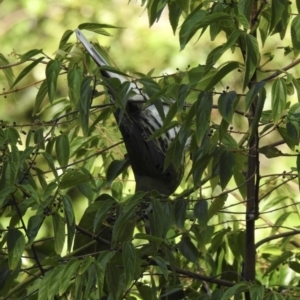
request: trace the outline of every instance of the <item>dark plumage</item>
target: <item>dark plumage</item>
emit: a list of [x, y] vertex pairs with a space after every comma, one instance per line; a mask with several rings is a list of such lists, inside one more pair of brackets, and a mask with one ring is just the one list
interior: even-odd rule
[[[129, 89], [133, 92], [127, 103], [126, 109], [126, 113], [122, 113], [119, 108], [115, 113], [115, 117], [118, 123], [127, 150], [130, 163], [132, 167], [136, 182], [136, 191], [147, 191], [156, 190], [164, 195], [169, 195], [173, 193], [181, 182], [183, 174], [183, 165], [175, 167], [172, 163], [164, 170], [164, 164], [166, 153], [170, 143], [174, 139], [178, 132], [179, 128], [175, 127], [162, 134], [159, 138], [148, 140], [148, 138], [164, 124], [154, 104], [146, 106], [142, 103], [150, 97], [141, 92], [134, 83], [130, 82]], [[89, 43], [80, 30], [76, 29], [75, 32], [78, 38], [98, 66], [105, 66], [109, 65], [96, 49]], [[108, 78], [118, 78], [122, 84], [129, 81], [121, 75], [105, 70], [101, 70], [102, 76]], [[115, 101], [113, 92], [107, 87], [111, 102]], [[165, 116], [169, 110], [169, 106], [165, 103], [163, 106]]]

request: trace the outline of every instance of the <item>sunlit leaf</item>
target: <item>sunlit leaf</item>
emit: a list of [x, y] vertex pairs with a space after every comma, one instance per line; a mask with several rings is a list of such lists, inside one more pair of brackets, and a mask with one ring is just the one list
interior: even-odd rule
[[48, 87], [47, 82], [45, 79], [40, 86], [38, 90], [38, 92], [36, 96], [34, 109], [32, 113], [32, 116], [34, 116], [39, 113], [38, 112], [40, 108], [41, 104], [45, 97], [48, 91]]
[[81, 261], [74, 259], [72, 259], [68, 261], [68, 262], [64, 267], [63, 273], [62, 271], [59, 281], [58, 279], [59, 284], [58, 293], [60, 296], [63, 295], [71, 283], [72, 277], [73, 279], [74, 274], [78, 268], [81, 263]]
[[54, 100], [55, 99], [57, 86], [57, 81], [61, 68], [61, 63], [57, 60], [52, 60], [48, 62], [46, 69], [46, 79], [48, 91], [49, 99], [52, 104]]
[[298, 53], [299, 55], [300, 49], [300, 16], [295, 16], [292, 21], [291, 26], [291, 35], [293, 47], [293, 49], [296, 57]]
[[15, 80], [11, 87], [11, 89], [20, 81], [37, 65], [44, 59], [44, 57], [40, 57], [42, 58], [39, 58], [33, 61], [31, 64], [24, 68]]
[[208, 221], [222, 209], [228, 196], [229, 195], [226, 194], [216, 197], [210, 206], [208, 210], [207, 221]]
[[90, 23], [83, 23], [78, 26], [79, 29], [84, 29], [100, 34], [107, 36], [112, 36], [103, 28], [109, 28], [113, 29], [116, 28], [120, 28], [122, 27], [118, 27], [108, 24]]
[[6, 58], [1, 52], [0, 55], [0, 64], [1, 68], [0, 68], [3, 72], [10, 87], [13, 84], [14, 80], [14, 76], [12, 67], [7, 67], [11, 64], [9, 62]]
[[80, 89], [81, 83], [83, 76], [82, 71], [79, 69], [70, 69], [69, 68], [67, 77], [68, 81], [69, 94], [70, 100], [74, 108], [76, 108], [77, 107], [80, 100]]
[[271, 96], [272, 94], [272, 112], [273, 122], [276, 124], [281, 117], [286, 105], [287, 90], [285, 81], [283, 79], [279, 78], [274, 81], [272, 85]]
[[244, 35], [246, 44], [246, 54], [245, 67], [244, 74], [243, 91], [247, 87], [259, 63], [260, 57], [259, 48], [257, 40], [254, 36], [250, 35]]

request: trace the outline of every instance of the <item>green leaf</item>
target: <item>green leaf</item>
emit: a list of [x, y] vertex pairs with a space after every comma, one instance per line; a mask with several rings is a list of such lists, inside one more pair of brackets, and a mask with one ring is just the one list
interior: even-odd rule
[[142, 300], [150, 300], [157, 299], [157, 295], [155, 291], [154, 293], [154, 290], [150, 288], [151, 287], [140, 282], [139, 282], [135, 284], [135, 285], [137, 289], [139, 297], [141, 297]]
[[245, 39], [246, 47], [246, 51], [245, 68], [244, 72], [243, 91], [247, 87], [252, 77], [255, 72], [258, 65], [259, 64], [260, 56], [259, 48], [257, 40], [254, 36], [250, 35], [244, 35]]
[[295, 103], [297, 104], [292, 105], [288, 112], [287, 116], [286, 129], [288, 135], [293, 141], [294, 139], [294, 143], [297, 144], [299, 143], [299, 139], [300, 133], [299, 135], [300, 130], [299, 125], [300, 127], [300, 103]]
[[63, 47], [67, 42], [69, 38], [73, 33], [73, 31], [71, 30], [66, 30], [62, 36], [60, 42], [59, 41], [59, 45], [58, 49], [62, 49]]
[[219, 252], [220, 248], [223, 247], [224, 243], [224, 240], [227, 233], [231, 231], [230, 227], [225, 229], [221, 229], [220, 231], [216, 232], [211, 241], [211, 245], [209, 251], [213, 254], [217, 252]]
[[272, 32], [272, 34], [279, 33], [281, 39], [284, 39], [288, 27], [290, 27], [290, 17], [292, 12], [291, 9], [291, 5], [286, 5], [286, 3], [284, 0], [280, 0], [283, 5], [283, 10], [281, 14], [280, 20], [276, 25]]
[[123, 183], [119, 181], [115, 181], [117, 182], [113, 182], [113, 184], [111, 186], [111, 190], [112, 196], [116, 199], [120, 199], [121, 201], [123, 194]]
[[86, 256], [88, 257], [85, 257], [83, 262], [82, 262], [78, 271], [78, 275], [82, 275], [90, 266], [92, 264], [95, 262], [95, 258], [90, 256]]
[[181, 26], [179, 33], [180, 46], [180, 50], [183, 50], [187, 44], [194, 34], [195, 33], [191, 33], [191, 29], [193, 28], [194, 24], [196, 24], [198, 20], [203, 18], [206, 14], [207, 13], [203, 10], [200, 10], [200, 6], [199, 6], [191, 12], [184, 21], [182, 25]]
[[229, 195], [225, 194], [220, 196], [219, 196], [215, 198], [213, 202], [211, 204], [208, 210], [207, 218], [207, 222], [222, 209], [228, 196]]
[[7, 200], [7, 196], [11, 194], [15, 189], [13, 186], [3, 186], [2, 188], [1, 186], [0, 193], [0, 207], [2, 207], [3, 203], [4, 205], [6, 198]]
[[113, 160], [109, 166], [108, 166], [106, 174], [106, 187], [110, 186], [114, 179], [122, 173], [123, 173], [125, 169], [129, 167], [130, 164], [129, 159], [126, 159], [122, 160]]
[[199, 259], [199, 254], [197, 249], [193, 243], [191, 241], [189, 236], [185, 235], [183, 236], [182, 236], [181, 240], [177, 245], [178, 248], [182, 255], [190, 261], [194, 263], [196, 263]]
[[280, 134], [283, 139], [290, 149], [293, 150], [295, 149], [295, 146], [299, 144], [299, 141], [296, 141], [290, 138], [290, 137], [287, 133], [287, 132], [286, 128], [280, 127], [276, 127], [276, 129]]
[[69, 143], [68, 136], [64, 134], [62, 134], [56, 137], [56, 142], [55, 147], [57, 159], [61, 167], [67, 167], [70, 155], [70, 148]]
[[34, 241], [38, 233], [44, 219], [44, 215], [40, 213], [30, 217], [28, 221], [27, 232], [28, 241], [27, 246], [30, 247]]
[[179, 33], [181, 49], [182, 51], [188, 42], [194, 35], [198, 30], [213, 24], [220, 22], [220, 23], [226, 21], [232, 21], [232, 17], [228, 14], [223, 12], [218, 12], [211, 14], [206, 15], [206, 12], [199, 10], [198, 9], [195, 13], [191, 13], [189, 16], [184, 22]]
[[132, 282], [134, 279], [135, 270], [137, 262], [137, 257], [134, 246], [131, 242], [127, 242], [123, 244], [122, 253], [124, 269], [125, 277], [124, 282], [125, 280], [124, 287], [126, 290], [131, 286]]
[[[222, 28], [220, 23], [219, 22], [215, 22], [209, 26], [210, 36], [211, 41], [214, 41], [220, 32], [221, 32]], [[223, 12], [224, 8], [222, 4], [219, 2], [215, 2], [211, 7], [211, 14], [215, 14], [218, 13]], [[202, 32], [203, 33], [205, 29], [203, 29]]]
[[219, 59], [227, 50], [235, 46], [239, 38], [243, 32], [239, 29], [237, 29], [232, 32], [231, 33], [226, 42], [226, 43], [212, 50], [207, 57], [205, 71], [208, 71]]
[[296, 0], [295, 3], [296, 1], [296, 5], [297, 7], [298, 13], [300, 13], [300, 0]]
[[166, 280], [168, 279], [168, 269], [166, 263], [162, 258], [158, 256], [154, 256], [153, 259], [156, 263], [160, 269], [163, 275]]
[[196, 140], [199, 147], [207, 131], [207, 127], [209, 124], [213, 102], [213, 100], [212, 93], [208, 92], [204, 93], [200, 93], [196, 102], [195, 103], [196, 132]]
[[11, 144], [15, 144], [20, 143], [20, 136], [17, 130], [15, 129], [17, 128], [10, 127], [8, 128], [7, 128], [5, 132], [6, 132], [6, 138], [8, 139]]
[[69, 95], [72, 106], [74, 108], [78, 107], [78, 104], [80, 100], [80, 94], [81, 96], [80, 90], [81, 84], [83, 77], [82, 70], [80, 69], [69, 69], [68, 72], [67, 76], [69, 92]]
[[43, 53], [42, 52], [42, 49], [35, 49], [31, 50], [20, 56], [20, 62], [24, 62], [36, 55], [39, 54]]
[[208, 205], [206, 200], [202, 199], [201, 199], [195, 204], [194, 209], [194, 216], [197, 218], [198, 222], [199, 225], [201, 229], [205, 229], [207, 225], [208, 219]]
[[239, 62], [234, 61], [231, 61], [227, 62], [220, 67], [219, 68], [216, 73], [212, 78], [208, 84], [206, 88], [208, 90], [212, 89], [215, 85], [221, 81], [227, 74], [234, 70], [239, 68], [240, 66]]
[[254, 0], [239, 0], [238, 5], [238, 9], [239, 13], [243, 14], [250, 23], [250, 17], [253, 7]]
[[300, 16], [298, 15], [293, 18], [291, 25], [291, 36], [294, 53], [295, 57], [299, 54], [300, 50]]
[[273, 83], [271, 91], [272, 111], [273, 123], [277, 123], [281, 117], [284, 110], [286, 106], [286, 102], [287, 92], [286, 84], [284, 80], [280, 78], [277, 78]]
[[250, 106], [255, 98], [256, 96], [265, 85], [266, 83], [266, 81], [260, 81], [252, 86], [251, 88], [247, 93], [245, 99], [245, 112], [247, 112], [249, 110]]
[[113, 230], [112, 243], [113, 247], [117, 245], [118, 242], [123, 242], [130, 241], [132, 238], [136, 222], [136, 217], [137, 217], [135, 213], [136, 206], [141, 202], [143, 197], [146, 193], [138, 192], [133, 196], [128, 199], [124, 208], [122, 212], [118, 218], [113, 228]]
[[102, 194], [102, 195], [98, 197], [95, 201], [99, 202], [98, 204], [99, 206], [97, 210], [97, 212], [94, 218], [93, 232], [97, 232], [97, 230], [103, 222], [107, 216], [107, 214], [113, 205], [116, 204], [116, 200], [112, 197], [111, 196], [106, 194]]
[[289, 263], [289, 267], [294, 271], [297, 273], [300, 273], [300, 264], [298, 262], [294, 261], [290, 261]]
[[242, 253], [240, 252], [244, 251], [243, 244], [242, 246], [239, 242], [238, 236], [239, 238], [239, 231], [235, 231], [227, 234], [227, 239], [230, 250], [231, 250], [234, 257], [234, 259], [239, 260], [241, 256], [242, 258]]
[[20, 263], [21, 257], [25, 249], [25, 238], [23, 234], [20, 230], [14, 228], [10, 228], [8, 229], [7, 238], [7, 243], [8, 259], [8, 263], [9, 269], [13, 271], [14, 270], [18, 267], [19, 263]]
[[106, 286], [108, 291], [110, 295], [110, 299], [121, 299], [120, 294], [121, 294], [121, 290], [123, 286], [121, 288], [121, 273], [119, 269], [119, 265], [117, 265], [111, 261], [107, 263], [106, 270], [105, 278], [106, 280]]
[[107, 36], [111, 36], [111, 34], [110, 34], [105, 30], [102, 28], [110, 28], [114, 29], [116, 28], [120, 28], [122, 27], [118, 27], [111, 25], [107, 24], [91, 23], [83, 23], [78, 26], [79, 29], [84, 29], [100, 34]]
[[186, 100], [190, 91], [190, 85], [188, 84], [180, 84], [179, 89], [178, 87], [177, 99], [176, 103], [172, 106], [174, 106], [178, 107], [178, 110], [181, 111], [184, 109], [184, 105], [186, 104]]
[[14, 77], [13, 70], [11, 67], [6, 67], [10, 64], [9, 62], [1, 52], [0, 55], [0, 66], [3, 68], [0, 68], [3, 72], [10, 87], [12, 85], [14, 81]]
[[92, 99], [92, 88], [90, 85], [92, 81], [92, 77], [88, 76], [90, 77], [86, 77], [82, 80], [81, 89], [81, 94], [80, 98], [79, 109], [81, 124], [84, 135], [86, 137], [88, 132], [89, 116], [89, 111]]
[[74, 187], [80, 184], [91, 181], [92, 177], [92, 175], [86, 171], [84, 173], [82, 169], [78, 169], [80, 170], [67, 170], [67, 171], [63, 176], [60, 182], [59, 188], [64, 189], [71, 187]]
[[63, 265], [59, 265], [55, 267], [51, 273], [51, 275], [48, 281], [47, 282], [48, 291], [47, 294], [47, 299], [55, 299], [55, 295], [57, 295], [60, 282], [59, 278], [60, 279], [65, 269], [65, 266]]
[[168, 3], [169, 19], [174, 35], [175, 35], [181, 13], [182, 12], [180, 6], [179, 7], [175, 1], [171, 1], [169, 2]]
[[19, 150], [17, 146], [13, 144], [11, 144], [10, 147], [11, 147], [11, 151], [9, 157], [10, 161], [14, 162], [18, 167], [20, 164], [20, 154]]
[[285, 7], [287, 4], [285, 0], [272, 0], [271, 11], [271, 18], [270, 27], [269, 31], [272, 32], [278, 23], [280, 22], [285, 9]]
[[51, 275], [54, 270], [54, 269], [47, 271], [43, 278], [40, 282], [40, 285], [38, 289], [38, 300], [43, 300], [48, 299], [48, 290], [49, 280], [51, 277]]
[[235, 295], [235, 296], [239, 296], [241, 292], [249, 291], [248, 290], [250, 286], [251, 285], [247, 282], [241, 282], [229, 288], [225, 291], [221, 300], [227, 300], [231, 298], [231, 297]]
[[270, 9], [262, 12], [261, 17], [259, 24], [259, 30], [261, 38], [262, 44], [263, 47], [268, 36], [269, 32], [270, 23], [271, 17]]
[[54, 165], [54, 163], [53, 159], [49, 153], [45, 152], [42, 153], [42, 154], [46, 160], [53, 174], [56, 178], [57, 180], [58, 176], [57, 171]]
[[63, 218], [56, 212], [54, 212], [53, 216], [52, 214], [52, 219], [54, 235], [54, 245], [56, 253], [59, 255], [61, 254], [64, 245], [65, 239], [65, 226]]
[[220, 184], [223, 191], [225, 187], [226, 187], [233, 174], [234, 170], [235, 160], [234, 154], [230, 151], [226, 150], [221, 152], [219, 164], [220, 164], [219, 177], [220, 175]]
[[29, 146], [27, 147], [26, 147], [24, 151], [21, 152], [20, 159], [20, 163], [19, 161], [20, 166], [23, 166], [24, 162], [29, 158], [31, 153], [35, 150], [35, 147]]
[[53, 191], [57, 189], [57, 183], [55, 182], [50, 182], [45, 188], [43, 194], [43, 200], [46, 201], [47, 201], [48, 198], [52, 196], [50, 195], [54, 192]]
[[57, 60], [53, 60], [49, 61], [46, 67], [46, 79], [48, 91], [48, 94], [50, 102], [53, 103], [53, 101], [56, 95], [57, 80], [61, 69], [61, 63]]
[[183, 199], [184, 198], [179, 198], [175, 200], [173, 208], [174, 210], [174, 217], [175, 223], [178, 228], [183, 229], [186, 217], [186, 211], [188, 203], [187, 200]]
[[11, 161], [7, 161], [3, 164], [2, 171], [2, 175], [0, 181], [0, 187], [3, 188], [6, 186], [13, 186], [16, 182], [17, 177], [18, 173], [18, 168], [17, 164]]
[[70, 252], [72, 247], [73, 241], [75, 234], [76, 225], [75, 222], [75, 217], [71, 200], [69, 196], [67, 195], [62, 195], [62, 202], [64, 209], [65, 220], [66, 222], [68, 235], [67, 233], [67, 241], [68, 251]]
[[273, 146], [265, 146], [260, 148], [259, 147], [259, 152], [264, 154], [267, 158], [272, 158], [276, 157], [283, 156], [283, 154], [280, 150]]
[[149, 213], [149, 217], [148, 215], [151, 230], [151, 234], [158, 237], [163, 238], [166, 232], [164, 227], [163, 229], [164, 219], [165, 218], [169, 217], [165, 215], [164, 214], [163, 204], [158, 200], [154, 198], [152, 200], [152, 209]]
[[11, 89], [22, 79], [37, 65], [44, 59], [44, 57], [40, 57], [42, 58], [39, 58], [32, 62], [31, 64], [24, 68], [15, 80], [11, 87]]
[[252, 137], [253, 137], [257, 130], [259, 121], [262, 115], [262, 112], [263, 110], [266, 97], [266, 91], [264, 87], [261, 91], [260, 89], [259, 95], [257, 100], [257, 104], [255, 108], [254, 116], [250, 126], [249, 135], [248, 141], [251, 141]]
[[40, 114], [38, 112], [40, 108], [42, 102], [46, 95], [48, 91], [48, 87], [47, 82], [45, 79], [40, 86], [38, 90], [38, 92], [35, 99], [35, 103], [34, 108], [32, 113], [32, 117], [33, 116]]
[[274, 270], [283, 263], [285, 262], [294, 255], [293, 252], [289, 251], [284, 251], [280, 256], [275, 259], [273, 259], [271, 263], [268, 267], [263, 276], [264, 277], [271, 273]]
[[250, 26], [249, 21], [245, 15], [243, 13], [239, 13], [237, 17], [238, 21], [245, 29], [249, 29]]
[[155, 21], [156, 20], [158, 20], [160, 15], [159, 12], [159, 10], [160, 0], [150, 0], [148, 1], [147, 2], [147, 9], [148, 13], [149, 25], [151, 27]]
[[81, 261], [77, 259], [72, 259], [68, 261], [68, 262], [64, 267], [63, 273], [62, 271], [59, 281], [58, 279], [59, 285], [58, 292], [59, 296], [61, 296], [65, 293], [68, 288], [72, 283], [72, 279], [73, 279], [75, 273], [79, 267], [79, 266], [81, 263]]
[[216, 288], [212, 291], [211, 300], [218, 300], [222, 299], [223, 294], [223, 290], [220, 289], [220, 288]]
[[[298, 174], [299, 174], [300, 174], [300, 156], [299, 155], [297, 156], [296, 165]], [[300, 191], [300, 176], [298, 175], [298, 187]]]
[[221, 94], [218, 100], [218, 109], [221, 115], [225, 120], [225, 121], [229, 123], [229, 124], [232, 123], [232, 119], [234, 111], [234, 109], [236, 105], [237, 96], [235, 91], [229, 91], [231, 92]]
[[146, 240], [150, 242], [155, 242], [156, 244], [160, 244], [165, 241], [163, 238], [156, 237], [152, 235], [148, 234], [140, 233], [138, 233], [134, 235], [134, 239], [141, 240]]

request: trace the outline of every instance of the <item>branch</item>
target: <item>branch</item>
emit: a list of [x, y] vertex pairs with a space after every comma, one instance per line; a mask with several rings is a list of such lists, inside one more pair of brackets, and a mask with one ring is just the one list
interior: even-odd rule
[[286, 71], [292, 68], [300, 63], [300, 59], [298, 59], [294, 61], [285, 67], [280, 70], [278, 70], [271, 75], [267, 77], [260, 81], [268, 81], [276, 77], [282, 73], [284, 73], [284, 71]]
[[275, 235], [267, 237], [261, 240], [255, 244], [255, 248], [257, 249], [259, 247], [263, 244], [276, 239], [290, 236], [300, 234], [300, 230], [295, 230], [293, 231], [282, 233]]
[[[176, 268], [172, 268], [172, 266], [168, 265], [167, 266], [167, 267], [169, 271], [174, 271], [174, 269], [176, 273], [184, 275], [188, 277], [203, 281], [204, 281], [217, 284], [219, 285], [226, 286], [230, 287], [235, 285], [235, 283], [231, 282], [226, 280], [218, 279], [215, 277], [211, 277], [203, 275], [189, 271], [175, 267]], [[155, 261], [151, 259], [150, 262], [151, 266], [152, 265], [158, 266], [156, 262]]]

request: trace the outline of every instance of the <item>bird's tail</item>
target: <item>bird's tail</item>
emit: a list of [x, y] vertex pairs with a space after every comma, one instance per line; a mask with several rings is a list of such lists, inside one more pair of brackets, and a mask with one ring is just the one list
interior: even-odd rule
[[[86, 38], [83, 34], [79, 29], [75, 29], [75, 32], [78, 39], [82, 44], [92, 58], [99, 67], [107, 66], [111, 66], [110, 65], [105, 59], [96, 49]], [[115, 78], [119, 79], [121, 83], [128, 81], [127, 79], [120, 75], [114, 72], [108, 71], [110, 70], [105, 69], [105, 71], [101, 71], [102, 74], [106, 77], [111, 78]]]

